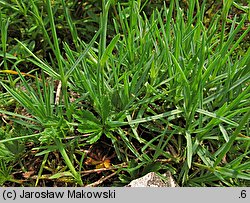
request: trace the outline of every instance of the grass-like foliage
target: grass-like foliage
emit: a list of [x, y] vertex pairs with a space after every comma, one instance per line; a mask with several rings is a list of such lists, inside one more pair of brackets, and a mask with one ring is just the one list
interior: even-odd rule
[[[250, 32], [249, 19], [250, 8], [233, 1], [224, 1], [220, 9], [212, 15], [208, 10], [209, 3], [190, 0], [184, 5], [172, 0], [161, 4], [161, 9], [152, 9], [150, 13], [143, 12], [149, 2], [131, 0], [126, 3], [108, 0], [99, 1], [101, 13], [89, 16], [98, 18], [99, 26], [93, 26], [89, 32], [94, 34], [90, 37], [86, 26], [83, 35], [80, 21], [72, 14], [77, 6], [69, 1], [17, 1], [11, 4], [1, 0], [0, 21], [1, 30], [0, 111], [1, 118], [0, 141], [0, 184], [14, 184], [30, 186], [50, 184], [45, 180], [68, 184], [85, 185], [94, 181], [100, 174], [112, 177], [107, 185], [121, 185], [150, 171], [162, 173], [170, 170], [181, 186], [249, 186], [250, 176], [250, 139], [249, 128], [250, 106], [250, 48], [241, 47], [242, 43], [246, 43]], [[8, 37], [10, 30], [24, 22], [15, 22], [17, 15], [27, 19], [23, 36]], [[229, 15], [231, 8], [241, 9], [240, 15]], [[13, 175], [17, 169], [22, 171], [22, 178]], [[37, 164], [27, 161], [27, 156]], [[89, 166], [89, 163], [96, 166], [95, 170]], [[13, 12], [13, 16], [7, 17], [9, 12]], [[39, 45], [36, 38], [41, 40]]]

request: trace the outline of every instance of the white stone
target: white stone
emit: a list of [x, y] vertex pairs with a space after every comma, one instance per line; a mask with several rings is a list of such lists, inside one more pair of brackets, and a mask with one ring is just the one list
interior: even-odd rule
[[151, 172], [140, 178], [134, 180], [129, 183], [126, 187], [179, 187], [175, 182], [170, 172], [168, 170], [168, 172], [164, 174], [166, 181], [163, 181], [155, 172]]

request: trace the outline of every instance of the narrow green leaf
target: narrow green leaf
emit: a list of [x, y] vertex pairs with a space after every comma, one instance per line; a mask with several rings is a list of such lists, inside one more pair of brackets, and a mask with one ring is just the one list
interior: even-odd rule
[[141, 156], [133, 145], [132, 143], [127, 137], [124, 133], [122, 129], [119, 128], [118, 131], [121, 138], [129, 149], [135, 156], [141, 160], [142, 159]]
[[226, 117], [216, 115], [216, 113], [214, 113], [201, 109], [197, 109], [196, 112], [206, 115], [210, 117], [219, 119], [221, 121], [236, 127], [239, 125], [235, 122], [230, 120], [231, 119], [224, 118]]
[[129, 121], [130, 122], [116, 121], [110, 121], [108, 122], [110, 126], [120, 126], [137, 124], [147, 122], [154, 120], [160, 119], [166, 117], [168, 117], [168, 121], [169, 120], [173, 119], [176, 115], [177, 114], [179, 114], [183, 112], [184, 111], [180, 110], [176, 109], [177, 110], [174, 110], [167, 112], [152, 116], [147, 117], [145, 118], [141, 118]]
[[54, 174], [53, 175], [48, 178], [50, 179], [57, 179], [63, 177], [74, 177], [72, 173], [69, 171], [65, 171], [67, 172], [61, 172]]
[[191, 135], [187, 130], [185, 133], [185, 137], [187, 141], [187, 163], [189, 168], [191, 168], [192, 160], [193, 152], [192, 147], [193, 149], [192, 143], [192, 139]]
[[227, 132], [225, 128], [224, 128], [222, 124], [219, 124], [220, 131], [221, 131], [224, 138], [227, 143], [229, 141], [229, 137]]
[[64, 77], [64, 70], [62, 62], [62, 57], [59, 45], [59, 40], [57, 35], [56, 28], [54, 20], [54, 17], [51, 4], [51, 0], [46, 0], [46, 6], [48, 13], [49, 20], [50, 24], [50, 27], [53, 39], [53, 45], [55, 49], [54, 52], [55, 55], [57, 60], [59, 71], [60, 76], [62, 77], [61, 79], [65, 78]]
[[206, 147], [200, 146], [199, 145], [197, 152], [197, 153], [206, 166], [212, 167], [214, 163], [214, 158], [211, 154], [207, 149], [204, 148]]
[[91, 138], [87, 140], [88, 143], [92, 144], [98, 141], [101, 137], [103, 133], [101, 132], [97, 133], [99, 134], [94, 133], [92, 136], [91, 134], [89, 138]]
[[85, 123], [86, 119], [87, 120], [94, 122], [98, 124], [100, 124], [100, 122], [93, 113], [87, 110], [78, 110], [76, 114], [73, 114], [73, 115], [79, 122], [84, 123]]
[[76, 61], [73, 65], [67, 72], [65, 75], [65, 76], [67, 79], [70, 75], [75, 69], [78, 65], [83, 59], [86, 54], [88, 54], [88, 53], [93, 45], [96, 41], [97, 38], [100, 34], [101, 30], [99, 29], [96, 33], [92, 39], [86, 47], [85, 49], [80, 55]]
[[27, 45], [25, 45], [17, 39], [15, 40], [22, 45], [28, 53], [32, 55], [38, 63], [35, 65], [37, 65], [45, 71], [43, 72], [45, 72], [49, 75], [59, 80], [60, 79], [60, 75], [55, 71], [48, 65], [43, 62], [43, 61], [33, 54], [33, 52], [29, 50], [26, 46]]
[[80, 124], [79, 125], [77, 130], [81, 133], [90, 133], [97, 132], [101, 131], [102, 127], [96, 123], [88, 120], [87, 119], [84, 123]]
[[223, 167], [216, 167], [216, 172], [217, 172], [226, 177], [237, 178], [246, 180], [250, 180], [250, 175], [249, 173], [245, 173], [240, 171], [238, 171], [231, 169]]
[[238, 126], [234, 132], [230, 137], [228, 142], [227, 143], [224, 147], [220, 154], [218, 156], [214, 164], [214, 168], [215, 167], [220, 163], [223, 158], [227, 153], [230, 149], [233, 144], [233, 143], [240, 132], [247, 121], [249, 120], [250, 116], [250, 111], [248, 111], [243, 117], [240, 122]]
[[120, 37], [120, 34], [117, 34], [111, 41], [110, 43], [105, 50], [101, 58], [100, 62], [101, 66], [105, 66], [104, 65], [106, 62], [108, 58], [112, 52], [114, 48]]
[[111, 103], [110, 99], [108, 95], [103, 95], [101, 99], [100, 106], [101, 104], [100, 109], [100, 113], [102, 118], [102, 122], [105, 123], [107, 119], [110, 114], [111, 110]]
[[170, 54], [171, 56], [175, 65], [175, 66], [180, 74], [186, 86], [187, 84], [189, 87], [189, 84], [184, 72], [183, 71], [180, 65], [175, 57], [171, 52]]
[[0, 143], [3, 143], [16, 140], [26, 139], [38, 136], [41, 134], [39, 133], [37, 134], [27, 135], [19, 137], [7, 138], [9, 139], [0, 140]]

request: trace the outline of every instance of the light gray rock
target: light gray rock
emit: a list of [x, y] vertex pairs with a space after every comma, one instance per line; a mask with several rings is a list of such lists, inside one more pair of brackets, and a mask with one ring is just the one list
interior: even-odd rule
[[164, 182], [155, 172], [151, 172], [147, 174], [140, 178], [136, 179], [132, 181], [127, 185], [124, 187], [179, 187], [177, 183], [174, 180], [170, 172], [168, 170], [164, 175], [166, 180]]

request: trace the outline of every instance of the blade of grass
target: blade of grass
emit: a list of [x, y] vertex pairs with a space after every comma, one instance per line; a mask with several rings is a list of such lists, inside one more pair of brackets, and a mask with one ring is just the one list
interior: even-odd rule
[[96, 41], [97, 37], [100, 35], [101, 31], [101, 29], [99, 29], [90, 42], [86, 47], [84, 51], [83, 51], [75, 62], [72, 66], [67, 72], [65, 75], [65, 78], [69, 78], [69, 77], [71, 74], [79, 64], [85, 56], [87, 54], [88, 54], [89, 51], [93, 45]]
[[193, 152], [192, 139], [191, 135], [187, 130], [185, 133], [185, 137], [187, 141], [187, 164], [189, 169], [191, 168], [192, 160]]
[[220, 163], [223, 158], [228, 152], [235, 141], [236, 138], [241, 131], [246, 122], [249, 120], [250, 116], [250, 111], [248, 111], [243, 117], [241, 120], [239, 124], [229, 139], [229, 140], [225, 146], [224, 147], [220, 154], [218, 156], [214, 163], [213, 167], [215, 167]]
[[45, 71], [43, 72], [45, 72], [52, 77], [59, 80], [60, 78], [60, 74], [59, 74], [55, 71], [54, 71], [52, 67], [51, 67], [45, 63], [34, 54], [33, 53], [33, 52], [29, 50], [26, 46], [27, 45], [25, 45], [17, 39], [16, 40], [17, 42], [22, 45], [27, 52], [34, 57], [34, 58], [38, 63], [35, 64], [37, 65]]

